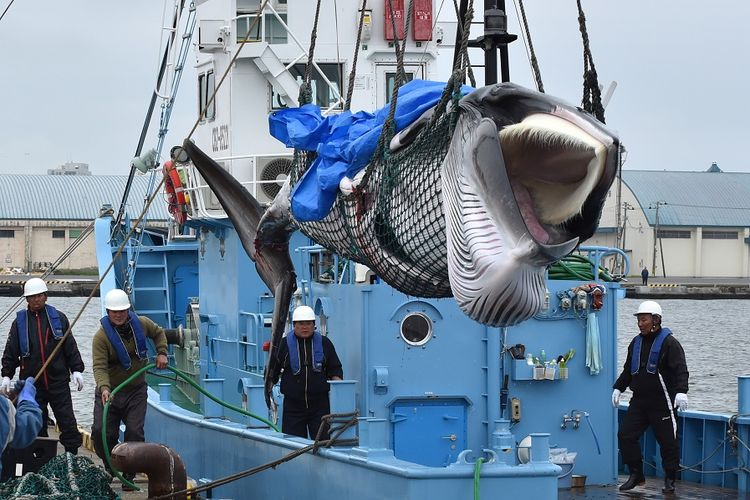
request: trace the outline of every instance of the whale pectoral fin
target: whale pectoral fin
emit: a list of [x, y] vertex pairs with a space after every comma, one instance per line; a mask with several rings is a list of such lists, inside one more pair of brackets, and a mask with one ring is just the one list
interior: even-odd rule
[[216, 196], [233, 225], [247, 254], [255, 263], [256, 270], [275, 298], [275, 304], [273, 314], [271, 347], [265, 373], [265, 390], [266, 402], [270, 410], [275, 413], [275, 405], [271, 397], [273, 382], [271, 378], [277, 362], [275, 353], [283, 335], [292, 295], [296, 288], [296, 277], [288, 248], [288, 243], [292, 228], [288, 213], [282, 210], [264, 210], [255, 198], [229, 173], [193, 143], [186, 140], [183, 145], [194, 165]]
[[[464, 172], [484, 204], [490, 217], [499, 224], [499, 221], [507, 219], [501, 215], [510, 211], [518, 211], [518, 207], [505, 166], [503, 152], [499, 143], [497, 127], [491, 119], [483, 118], [472, 131], [464, 152]], [[517, 234], [522, 234], [528, 230], [520, 225], [513, 230]]]
[[272, 390], [275, 383], [274, 376], [278, 371], [277, 366], [280, 361], [276, 357], [277, 350], [282, 340], [291, 301], [292, 295], [296, 289], [296, 276], [292, 269], [289, 272], [277, 275], [281, 278], [277, 283], [275, 287], [271, 290], [274, 296], [274, 308], [272, 322], [272, 326], [271, 345], [269, 350], [268, 359], [264, 373], [264, 378], [265, 398], [267, 406], [275, 416], [277, 410], [275, 402], [272, 397]]

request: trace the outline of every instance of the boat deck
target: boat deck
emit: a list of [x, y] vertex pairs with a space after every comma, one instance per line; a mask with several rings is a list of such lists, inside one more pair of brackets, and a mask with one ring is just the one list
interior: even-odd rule
[[[616, 486], [588, 486], [580, 488], [559, 489], [558, 500], [587, 499], [631, 499], [635, 498], [646, 500], [656, 499], [693, 500], [719, 500], [750, 499], [750, 494], [743, 494], [731, 489], [701, 485], [696, 483], [677, 481], [676, 492], [668, 495], [661, 492], [663, 484], [662, 478], [648, 477], [645, 485], [626, 492], [619, 491]], [[136, 476], [135, 483], [142, 489], [138, 491], [123, 491], [120, 481], [115, 478], [111, 484], [113, 491], [123, 500], [139, 500], [148, 498], [148, 477], [142, 474]], [[102, 463], [90, 448], [90, 437], [84, 433], [84, 446], [80, 447], [79, 454], [89, 458], [97, 465]], [[54, 427], [49, 427], [50, 437], [57, 437], [57, 433]], [[626, 481], [628, 475], [620, 475], [618, 485]], [[58, 454], [64, 453], [63, 447], [58, 444]]]
[[[583, 488], [574, 488], [559, 490], [558, 500], [582, 499], [638, 499], [649, 500], [653, 499], [698, 500], [709, 500], [750, 499], [750, 495], [740, 493], [736, 490], [702, 485], [696, 483], [677, 481], [675, 494], [662, 494], [663, 478], [648, 477], [645, 486], [637, 487], [632, 490], [624, 492], [619, 491], [616, 486], [605, 487], [593, 486], [587, 486]], [[618, 482], [618, 486], [627, 480], [628, 475], [621, 475]]]

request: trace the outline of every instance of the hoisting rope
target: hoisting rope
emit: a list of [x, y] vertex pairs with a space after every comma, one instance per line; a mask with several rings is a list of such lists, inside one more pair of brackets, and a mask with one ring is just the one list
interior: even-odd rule
[[[40, 277], [43, 280], [52, 274], [63, 261], [67, 259], [85, 240], [93, 231], [94, 221], [93, 221], [85, 228], [84, 228], [79, 236], [52, 264]], [[0, 318], [0, 325], [12, 314], [25, 298], [23, 295], [17, 299], [15, 303], [10, 306]]]
[[[462, 40], [461, 45], [457, 44], [453, 64], [453, 71], [461, 68], [465, 68], [466, 76], [468, 76], [471, 86], [476, 87], [476, 83], [469, 57], [468, 50], [468, 36], [470, 32], [471, 21], [473, 20], [473, 6], [466, 7], [463, 20], [470, 19], [470, 23], [462, 25], [457, 21], [457, 41]], [[458, 20], [461, 20], [461, 9], [458, 4], [457, 0], [453, 0], [455, 12]], [[462, 46], [464, 38], [467, 42], [466, 47]]]
[[541, 74], [537, 58], [536, 57], [532, 41], [529, 26], [526, 15], [523, 0], [517, 0], [516, 6], [520, 8], [520, 15], [525, 33], [525, 40], [528, 45], [529, 56], [533, 74], [536, 82], [536, 87], [538, 91], [544, 93], [544, 87], [542, 81]]
[[597, 74], [589, 44], [589, 39], [587, 31], [585, 15], [582, 8], [581, 0], [577, 0], [579, 28], [582, 36], [583, 46], [584, 71], [583, 76], [584, 80], [582, 106], [586, 111], [592, 114], [601, 122], [605, 124], [604, 109], [601, 102], [601, 91], [599, 87]]
[[[166, 369], [173, 372], [194, 388], [213, 401], [227, 408], [260, 421], [267, 425], [279, 433], [280, 431], [277, 426], [267, 419], [248, 411], [225, 402], [219, 399], [196, 383], [181, 371], [168, 365]], [[150, 363], [135, 372], [111, 392], [110, 400], [104, 404], [102, 419], [103, 422], [108, 422], [107, 417], [110, 404], [114, 399], [115, 395], [124, 387], [137, 377], [147, 370], [155, 367], [155, 363]], [[137, 486], [123, 477], [121, 473], [112, 465], [106, 434], [108, 426], [104, 425], [102, 429], [102, 439], [106, 463], [120, 480], [125, 484], [137, 488]]]

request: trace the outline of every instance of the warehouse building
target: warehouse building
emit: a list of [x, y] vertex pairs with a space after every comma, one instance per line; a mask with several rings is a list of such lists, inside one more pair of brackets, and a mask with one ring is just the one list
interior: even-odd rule
[[[598, 232], [584, 244], [622, 248], [630, 258], [630, 275], [638, 275], [645, 266], [653, 276], [680, 277], [750, 277], [750, 173], [737, 173], [723, 172], [715, 163], [705, 172], [623, 170], [621, 186], [617, 181], [609, 191]], [[617, 271], [618, 265], [608, 258], [607, 266]]]
[[[110, 205], [117, 212], [127, 181], [127, 176], [61, 175], [23, 175], [5, 174], [0, 176], [0, 272], [29, 272], [44, 271], [80, 238], [86, 237], [68, 258], [60, 264], [59, 269], [72, 270], [97, 268], [94, 238], [86, 236], [93, 220], [98, 217], [103, 206]], [[135, 176], [126, 211], [133, 219], [141, 214], [149, 183], [149, 176]], [[163, 195], [157, 195], [148, 213], [149, 224], [164, 227], [168, 217]]]

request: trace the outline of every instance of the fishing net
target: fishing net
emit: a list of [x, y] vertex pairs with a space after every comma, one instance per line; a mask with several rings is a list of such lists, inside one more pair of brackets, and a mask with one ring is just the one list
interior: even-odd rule
[[[366, 167], [361, 183], [348, 195], [339, 192], [333, 207], [322, 220], [310, 222], [297, 222], [302, 232], [328, 249], [377, 271], [379, 276], [392, 286], [409, 295], [424, 297], [451, 297], [447, 268], [445, 223], [442, 204], [441, 166], [449, 147], [457, 111], [439, 111], [440, 103], [433, 119], [423, 128], [412, 143], [394, 152], [387, 149], [391, 134], [385, 132], [379, 147]], [[299, 180], [315, 159], [315, 153], [296, 149], [290, 179], [293, 184]], [[459, 95], [452, 96], [455, 110]]]
[[101, 467], [97, 466], [88, 458], [65, 453], [54, 457], [36, 473], [28, 473], [16, 479], [0, 484], [0, 499], [17, 500], [35, 499], [56, 500], [71, 500], [78, 499], [95, 500], [114, 499], [118, 497], [110, 487], [111, 476]]

